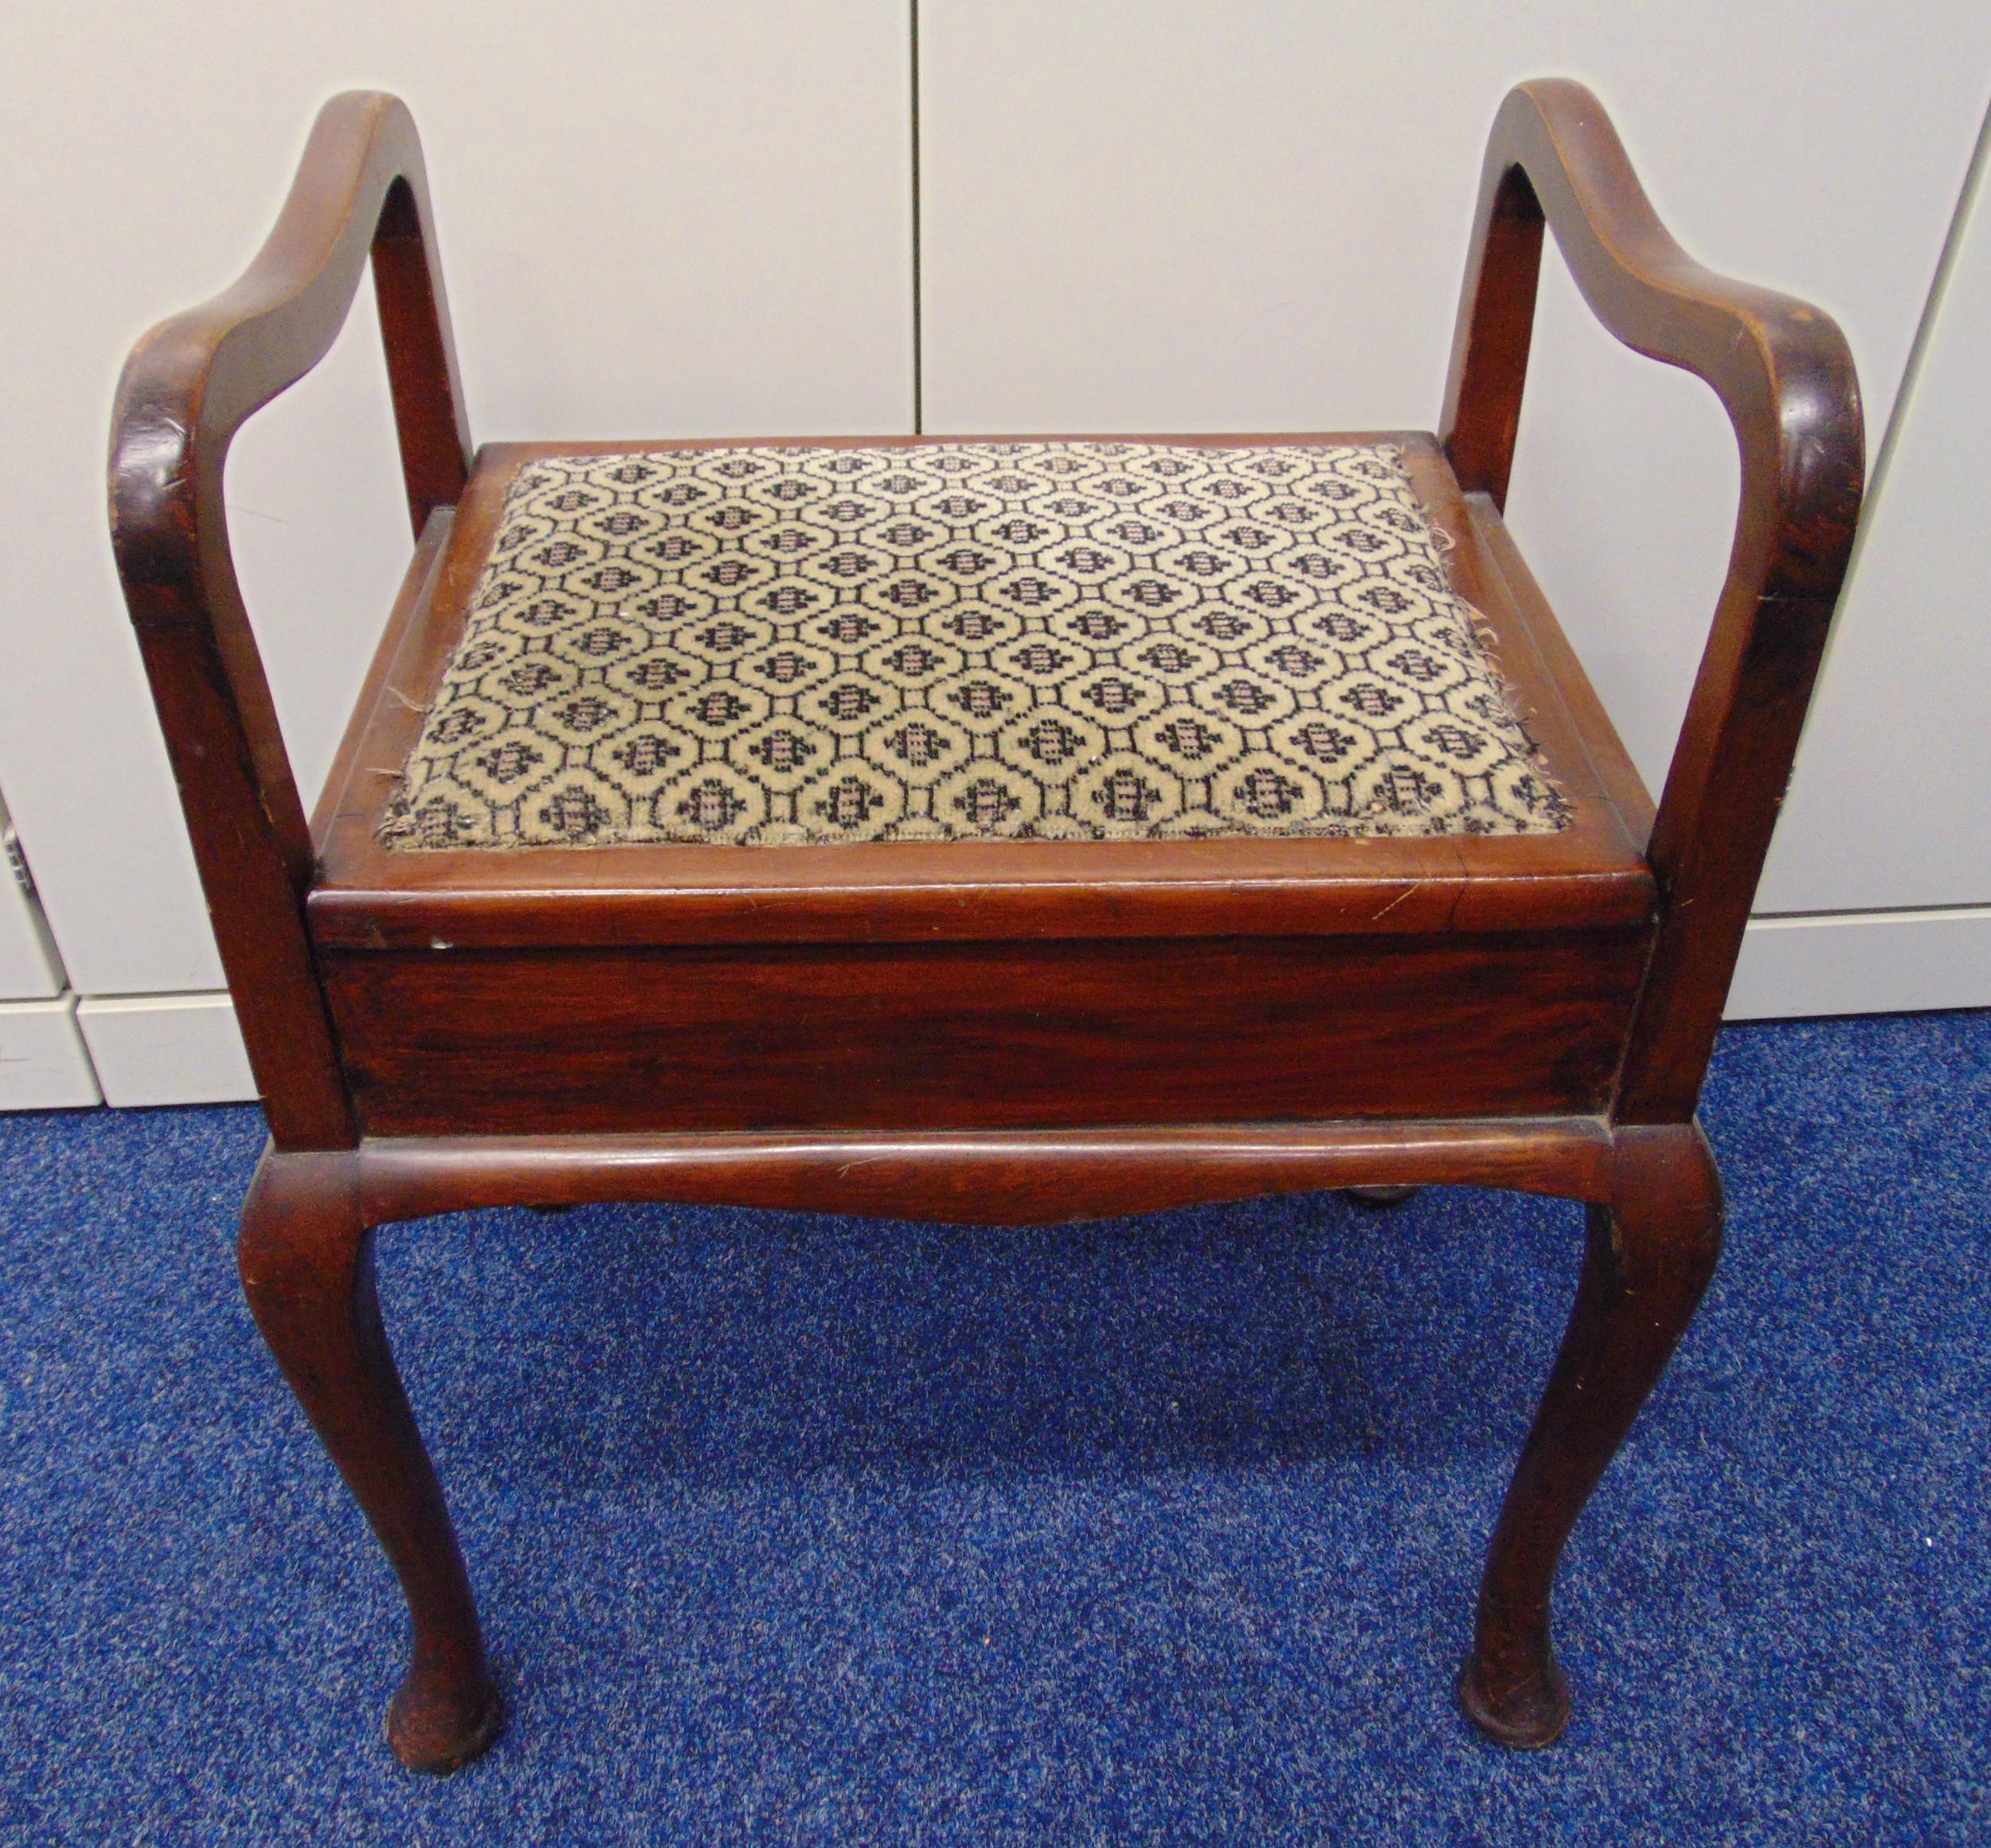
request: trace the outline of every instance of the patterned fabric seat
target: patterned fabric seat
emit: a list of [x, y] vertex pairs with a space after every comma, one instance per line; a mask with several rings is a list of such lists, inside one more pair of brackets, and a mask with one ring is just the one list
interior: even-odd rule
[[1564, 828], [1571, 812], [1506, 697], [1395, 451], [1383, 445], [1212, 447], [1129, 442], [1014, 442], [888, 447], [732, 447], [538, 458], [518, 472], [458, 644], [379, 832], [389, 847], [426, 848], [676, 842], [764, 845], [894, 840], [1532, 834]]

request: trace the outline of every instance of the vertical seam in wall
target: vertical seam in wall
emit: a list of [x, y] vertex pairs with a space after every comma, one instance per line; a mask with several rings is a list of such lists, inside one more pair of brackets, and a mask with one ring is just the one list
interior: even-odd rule
[[0, 879], [12, 880], [18, 887], [30, 930], [35, 934], [49, 965], [50, 976], [63, 994], [71, 992], [65, 960], [41, 900], [25, 848], [13, 823], [3, 797], [0, 796]]
[[921, 224], [919, 21], [920, 0], [909, 0], [910, 92], [910, 168], [912, 354], [913, 434], [923, 434], [923, 325], [921, 285]]
[[[1841, 611], [1857, 578], [1865, 546], [1876, 521], [1898, 444], [1908, 419], [1952, 275], [1959, 259], [1965, 235], [1991, 164], [1991, 108], [1987, 108], [1952, 215], [1884, 430], [1874, 454], [1864, 494], [1863, 515], [1848, 562], [1840, 603]], [[1822, 683], [1840, 626], [1836, 615], [1821, 662], [1820, 679]]]

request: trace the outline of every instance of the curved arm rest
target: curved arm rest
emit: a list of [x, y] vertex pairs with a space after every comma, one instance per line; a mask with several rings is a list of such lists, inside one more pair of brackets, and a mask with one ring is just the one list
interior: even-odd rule
[[432, 512], [460, 497], [471, 457], [417, 134], [405, 106], [385, 94], [350, 92], [324, 106], [275, 229], [241, 279], [213, 300], [164, 323], [140, 341], [127, 362], [115, 397], [109, 477], [111, 528], [116, 562], [158, 709], [217, 938], [279, 1147], [350, 1146], [352, 1123], [304, 927], [301, 902], [313, 870], [310, 836], [232, 561], [222, 493], [229, 444], [243, 421], [316, 365], [342, 327], [371, 256], [411, 517], [418, 537]]
[[433, 508], [456, 501], [467, 474], [471, 448], [435, 242], [420, 145], [411, 115], [398, 99], [381, 92], [345, 92], [321, 110], [277, 223], [244, 276], [219, 296], [161, 323], [140, 340], [127, 363], [117, 394], [111, 462], [112, 519], [121, 554], [163, 521], [164, 503], [184, 499], [201, 464], [225, 446], [244, 421], [316, 366], [344, 323], [370, 255], [374, 262], [410, 511], [417, 537]]
[[1504, 503], [1519, 417], [1544, 217], [1582, 295], [1609, 331], [1633, 350], [1692, 372], [1715, 389], [1743, 445], [1745, 512], [1758, 516], [1737, 534], [1750, 549], [1735, 561], [1760, 569], [1766, 595], [1836, 595], [1860, 506], [1863, 465], [1862, 422], [1856, 378], [1844, 336], [1830, 317], [1800, 301], [1720, 276], [1689, 257], [1658, 220], [1602, 106], [1586, 87], [1565, 79], [1519, 85], [1504, 102], [1490, 140], [1443, 422], [1443, 438], [1462, 486]]
[[1729, 568], [1649, 848], [1664, 906], [1654, 961], [1620, 1090], [1624, 1122], [1679, 1122], [1693, 1111], [1850, 552], [1864, 488], [1863, 423], [1856, 377], [1844, 337], [1830, 317], [1800, 301], [1718, 276], [1687, 256], [1658, 220], [1601, 104], [1582, 84], [1559, 79], [1520, 85], [1506, 98], [1490, 136], [1442, 422], [1442, 439], [1462, 487], [1504, 504], [1521, 408], [1545, 218], [1582, 295], [1609, 331], [1633, 349], [1696, 374], [1715, 390], [1735, 428], [1742, 458], [1740, 507]]

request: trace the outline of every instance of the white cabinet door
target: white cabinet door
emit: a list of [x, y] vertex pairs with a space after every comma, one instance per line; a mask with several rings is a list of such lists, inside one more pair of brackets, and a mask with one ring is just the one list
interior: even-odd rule
[[1991, 192], [1981, 170], [1962, 215], [1947, 280], [1933, 307], [1923, 349], [1868, 510], [1853, 582], [1840, 609], [1758, 908], [1788, 913], [1991, 905], [1991, 551], [1986, 511], [1991, 506]]
[[94, 1104], [99, 1092], [75, 1016], [76, 997], [65, 993], [62, 968], [26, 880], [25, 858], [19, 851], [3, 802], [0, 804], [0, 1110], [53, 1108]]
[[[1991, 12], [1973, 4], [1848, 0], [1685, 0], [1664, 9], [1598, 6], [1565, 0], [1490, 8], [1376, 6], [1362, 0], [920, 0], [922, 358], [925, 421], [936, 431], [1427, 427], [1437, 416], [1486, 129], [1505, 90], [1527, 76], [1571, 75], [1593, 84], [1612, 112], [1660, 212], [1694, 254], [1716, 267], [1803, 293], [1839, 315], [1852, 339], [1876, 418], [1887, 414], [1970, 156], [1991, 71]], [[1553, 395], [1563, 375], [1558, 354], [1541, 348], [1534, 390]], [[1609, 436], [1622, 396], [1586, 409]]]
[[1932, 300], [1919, 358], [1877, 468], [1852, 581], [1840, 613], [1762, 892], [1751, 930], [1730, 1004], [1731, 1016], [1991, 1005], [1991, 835], [1985, 807], [1991, 780], [1991, 603], [1985, 573], [1984, 508], [1991, 500], [1991, 189], [1985, 183], [1991, 123], [1988, 117], [1974, 182], [1960, 207], [1948, 270]]
[[[15, 257], [0, 297], [0, 362], [10, 394], [0, 481], [10, 536], [0, 610], [0, 776], [35, 853], [37, 879], [75, 988], [92, 996], [217, 988], [221, 980], [162, 750], [108, 554], [102, 476], [111, 395], [123, 354], [148, 324], [230, 281], [271, 223], [318, 105], [337, 89], [371, 84], [406, 96], [424, 135], [473, 429], [479, 438], [907, 430], [913, 397], [909, 19], [906, 1], [616, 0], [573, 7], [499, 0], [468, 9], [367, 0], [287, 8], [240, 0], [165, 8], [76, 0], [10, 18], [0, 100], [19, 169], [0, 204], [0, 233]], [[303, 785], [320, 781], [409, 551], [381, 364], [366, 298], [326, 367], [248, 428], [230, 465], [238, 559]]]
[[[944, 431], [1428, 429], [1437, 417], [1486, 127], [1512, 82], [1555, 73], [1588, 81], [1610, 109], [1660, 214], [1692, 253], [1715, 267], [1814, 300], [1842, 321], [1858, 361], [1874, 444], [1887, 423], [1970, 163], [1991, 77], [1991, 11], [1979, 5], [1801, 0], [1606, 8], [1562, 0], [1496, 8], [1383, 7], [1345, 0], [1147, 5], [1141, 0], [921, 0], [922, 393], [927, 427]], [[1972, 814], [1985, 784], [1986, 624], [1962, 598], [1987, 483], [1955, 456], [1985, 456], [1991, 305], [1971, 297], [1976, 370], [1924, 440], [1921, 465], [1945, 490], [1888, 489], [1917, 504], [1916, 530], [1887, 541], [1877, 525], [1834, 654], [1765, 902], [1777, 906], [1991, 902], [1985, 830]], [[1727, 562], [1739, 484], [1734, 442], [1719, 405], [1699, 382], [1627, 352], [1598, 327], [1555, 255], [1549, 256], [1508, 518], [1649, 782], [1661, 784]], [[1839, 983], [1823, 939], [1750, 946], [1750, 1012], [1929, 1003]], [[1903, 601], [1927, 605], [1937, 527], [1950, 529], [1946, 598], [1904, 648]], [[1872, 777], [1872, 739], [1921, 728], [1923, 746]], [[1801, 951], [1806, 977], [1778, 986], [1766, 961]], [[1969, 363], [1938, 346], [1926, 376], [1947, 382]], [[1932, 694], [1946, 658], [1968, 666]], [[1896, 476], [1910, 480], [1913, 420]]]
[[54, 997], [65, 986], [60, 961], [31, 891], [26, 859], [18, 843], [4, 802], [0, 802], [0, 1002]]

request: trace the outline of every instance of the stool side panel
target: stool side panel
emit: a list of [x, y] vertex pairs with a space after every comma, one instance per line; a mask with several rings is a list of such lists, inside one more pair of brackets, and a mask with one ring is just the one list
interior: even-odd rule
[[322, 961], [350, 1083], [370, 1135], [588, 1133], [784, 1129], [944, 1130], [1590, 1113], [1606, 1107], [1648, 951], [1648, 929], [1488, 938], [1228, 938], [719, 946], [611, 950], [327, 953]]

